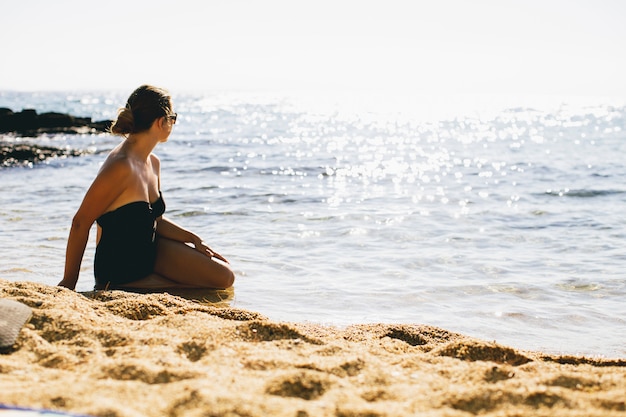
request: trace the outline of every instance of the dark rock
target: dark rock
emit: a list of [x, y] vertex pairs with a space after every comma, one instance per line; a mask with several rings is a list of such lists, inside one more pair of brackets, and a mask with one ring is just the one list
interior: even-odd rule
[[79, 156], [86, 153], [83, 151], [51, 147], [24, 143], [0, 143], [0, 167], [18, 166], [33, 163], [38, 163], [54, 157], [64, 157]]
[[[75, 125], [75, 123], [79, 120], [68, 114], [59, 113], [55, 112], [50, 112], [46, 113], [42, 113], [39, 117], [38, 124], [38, 128], [70, 127]], [[89, 118], [87, 123], [92, 122]]]
[[108, 130], [112, 122], [108, 120], [93, 122], [90, 117], [77, 117], [67, 114], [55, 112], [48, 112], [39, 114], [33, 109], [25, 109], [16, 113], [7, 108], [0, 108], [0, 133], [14, 133], [21, 136], [35, 136], [46, 133], [93, 133], [104, 132]]
[[90, 122], [89, 127], [97, 131], [98, 132], [109, 132], [112, 122], [111, 120], [104, 120], [100, 121]]
[[[107, 120], [93, 122], [90, 117], [76, 117], [68, 114], [56, 112], [47, 112], [38, 115], [35, 109], [25, 109], [19, 112], [14, 112], [10, 109], [2, 107], [0, 111], [0, 135], [5, 134], [34, 137], [43, 134], [67, 133], [71, 134], [78, 133], [96, 133], [108, 131], [112, 122]], [[38, 163], [51, 158], [79, 156], [85, 154], [85, 151], [36, 145], [28, 143], [14, 143], [0, 143], [0, 167], [17, 166]]]

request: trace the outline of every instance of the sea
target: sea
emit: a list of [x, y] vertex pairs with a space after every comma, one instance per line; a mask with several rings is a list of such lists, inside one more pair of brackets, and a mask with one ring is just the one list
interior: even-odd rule
[[[520, 349], [598, 357], [626, 357], [626, 104], [616, 99], [577, 97], [426, 96], [362, 92], [172, 92], [178, 120], [168, 141], [155, 149], [162, 162], [162, 191], [168, 207], [166, 216], [203, 237], [212, 248], [228, 258], [238, 278], [227, 302], [232, 307], [254, 310], [274, 320], [343, 326], [366, 323], [427, 324]], [[0, 168], [0, 279], [27, 281], [56, 285], [63, 275], [66, 242], [72, 218], [107, 153], [123, 139], [105, 134], [46, 134], [31, 139], [4, 135], [1, 142], [26, 142], [85, 151], [83, 156], [51, 159], [42, 163]], [[86, 91], [0, 92], [0, 107], [63, 112], [96, 120], [113, 119], [130, 92]], [[92, 291], [95, 236], [93, 229], [81, 268], [77, 291]]]

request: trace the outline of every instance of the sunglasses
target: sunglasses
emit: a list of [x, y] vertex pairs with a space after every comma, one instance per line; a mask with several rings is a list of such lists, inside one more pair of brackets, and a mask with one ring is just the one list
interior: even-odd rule
[[174, 114], [167, 115], [166, 117], [171, 120], [175, 125], [177, 118], [177, 113], [172, 113]]

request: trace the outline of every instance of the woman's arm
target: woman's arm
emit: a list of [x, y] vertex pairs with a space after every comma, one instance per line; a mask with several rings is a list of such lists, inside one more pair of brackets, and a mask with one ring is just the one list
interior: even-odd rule
[[78, 279], [82, 260], [89, 237], [90, 228], [96, 220], [115, 200], [122, 192], [126, 186], [130, 171], [129, 165], [121, 161], [105, 165], [90, 187], [73, 219], [67, 243], [65, 268], [63, 279], [57, 284], [74, 290]]
[[201, 238], [195, 234], [183, 228], [165, 217], [161, 217], [158, 221], [157, 226], [157, 234], [161, 237], [185, 243], [192, 244], [195, 249], [204, 254], [210, 257], [214, 257], [228, 263], [228, 260], [205, 244]]
[[[195, 249], [209, 257], [214, 257], [228, 263], [230, 262], [221, 255], [210, 248], [200, 237], [178, 225], [172, 221], [163, 216], [158, 219], [157, 228], [157, 234], [162, 237], [172, 240], [193, 245]], [[160, 161], [156, 155], [151, 154], [151, 161], [154, 172], [157, 177], [159, 191], [161, 188]]]
[[93, 222], [84, 222], [78, 212], [73, 219], [68, 240], [66, 251], [66, 258], [64, 274], [63, 278], [58, 285], [71, 289], [75, 289], [78, 278], [84, 252], [88, 241], [90, 228]]

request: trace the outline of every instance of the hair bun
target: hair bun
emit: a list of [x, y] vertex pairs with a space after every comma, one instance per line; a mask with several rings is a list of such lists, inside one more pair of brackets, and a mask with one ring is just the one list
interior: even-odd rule
[[134, 130], [134, 118], [132, 110], [126, 107], [118, 109], [118, 113], [117, 118], [111, 127], [111, 133], [118, 135], [126, 135], [132, 133]]

